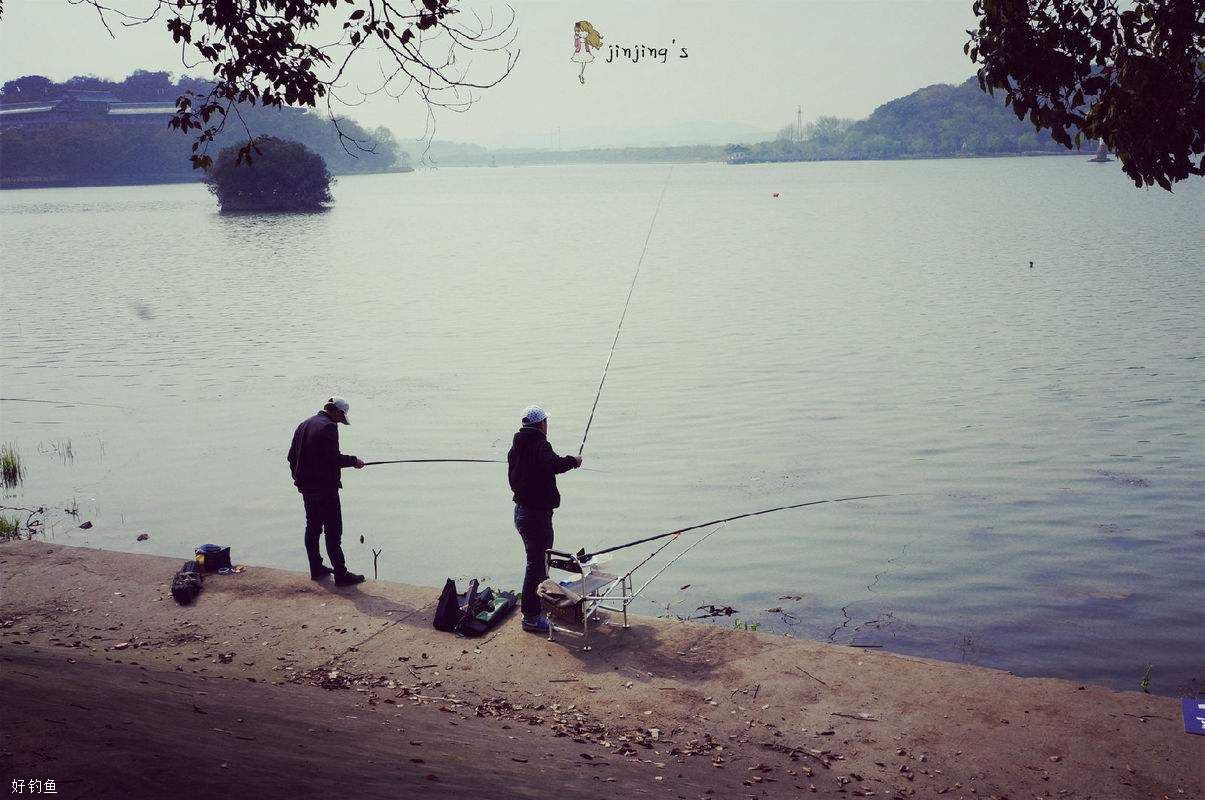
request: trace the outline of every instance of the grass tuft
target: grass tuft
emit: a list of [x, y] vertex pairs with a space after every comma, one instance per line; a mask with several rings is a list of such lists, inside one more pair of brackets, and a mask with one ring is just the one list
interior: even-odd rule
[[21, 522], [18, 517], [11, 517], [7, 515], [0, 515], [0, 540], [6, 540], [20, 538]]
[[25, 475], [24, 467], [20, 455], [13, 444], [9, 443], [0, 446], [0, 476], [6, 489], [13, 489], [23, 482]]

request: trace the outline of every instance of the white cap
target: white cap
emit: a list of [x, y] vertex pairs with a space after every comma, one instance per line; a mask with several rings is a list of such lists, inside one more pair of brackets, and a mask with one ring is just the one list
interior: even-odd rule
[[522, 420], [523, 424], [537, 424], [547, 419], [548, 415], [539, 405], [531, 405], [524, 409]]
[[342, 413], [344, 423], [350, 425], [348, 414], [350, 406], [347, 400], [337, 396], [330, 397], [323, 408], [326, 410], [335, 409]]

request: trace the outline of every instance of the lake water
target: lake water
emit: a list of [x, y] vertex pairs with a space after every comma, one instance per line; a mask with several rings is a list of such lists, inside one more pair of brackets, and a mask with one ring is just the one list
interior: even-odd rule
[[[1200, 179], [1168, 192], [1134, 190], [1117, 167], [1068, 158], [674, 167], [585, 451], [588, 468], [561, 478], [564, 506], [555, 516], [558, 546], [596, 548], [744, 511], [815, 499], [882, 492], [900, 496], [785, 512], [729, 524], [650, 585], [641, 613], [692, 616], [701, 604], [729, 605], [765, 630], [1136, 689], [1149, 663], [1153, 691], [1172, 694], [1205, 681], [1205, 452], [1204, 191]], [[504, 458], [521, 409], [534, 400], [550, 410], [553, 446], [575, 453], [667, 170], [663, 165], [446, 170], [339, 179], [330, 213], [298, 216], [222, 216], [199, 185], [0, 192], [2, 256], [0, 438], [21, 450], [29, 476], [4, 505], [78, 506], [91, 531], [58, 512], [48, 536], [57, 542], [187, 557], [200, 542], [230, 544], [237, 562], [304, 569], [302, 509], [283, 458], [294, 426], [334, 392], [350, 399], [352, 426], [342, 429], [342, 449], [368, 460], [414, 457]], [[501, 464], [388, 465], [344, 473], [345, 544], [352, 567], [372, 574], [372, 548], [380, 549], [379, 577], [436, 586], [447, 576], [484, 575], [497, 585], [517, 585], [522, 559]]]

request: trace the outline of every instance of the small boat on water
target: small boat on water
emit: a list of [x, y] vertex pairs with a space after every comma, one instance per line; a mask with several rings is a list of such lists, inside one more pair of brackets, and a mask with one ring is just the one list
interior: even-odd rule
[[1104, 163], [1112, 161], [1109, 157], [1107, 148], [1102, 138], [1099, 143], [1096, 153], [1089, 161], [1091, 163]]

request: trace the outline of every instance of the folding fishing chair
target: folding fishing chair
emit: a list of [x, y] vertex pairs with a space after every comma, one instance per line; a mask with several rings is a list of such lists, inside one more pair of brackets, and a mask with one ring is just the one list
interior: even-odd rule
[[[621, 612], [623, 616], [623, 627], [628, 629], [628, 608], [647, 586], [680, 558], [719, 531], [729, 522], [789, 510], [819, 505], [894, 496], [877, 494], [809, 501], [754, 511], [697, 524], [588, 553], [584, 549], [571, 553], [549, 549], [545, 551], [545, 571], [558, 570], [581, 576], [575, 580], [560, 582], [559, 586], [579, 598], [569, 606], [574, 609], [573, 621], [581, 624], [582, 632], [558, 625], [549, 617], [549, 640], [553, 642], [556, 631], [583, 637], [583, 650], [590, 650], [590, 623], [600, 609]], [[661, 539], [669, 539], [619, 577], [600, 571], [597, 557]], [[716, 527], [677, 553], [637, 589], [633, 590], [632, 575], [684, 534], [712, 526]], [[607, 603], [619, 603], [618, 607]]]
[[681, 557], [724, 527], [725, 521], [721, 521], [715, 528], [676, 554], [638, 588], [633, 590], [633, 574], [677, 540], [685, 530], [670, 533], [671, 539], [657, 548], [620, 576], [600, 571], [599, 556], [644, 543], [664, 536], [652, 537], [587, 554], [584, 549], [574, 554], [550, 549], [545, 552], [546, 571], [557, 570], [578, 575], [576, 580], [560, 582], [560, 586], [580, 599], [570, 607], [574, 609], [572, 618], [575, 623], [580, 622], [582, 630], [556, 625], [553, 615], [549, 615], [549, 641], [555, 641], [555, 632], [562, 632], [583, 638], [583, 651], [590, 651], [590, 624], [600, 609], [623, 613], [623, 629], [629, 628], [628, 608], [635, 599], [641, 595], [645, 588]]
[[572, 607], [572, 620], [580, 622], [582, 630], [556, 625], [554, 614], [548, 617], [549, 641], [555, 641], [555, 633], [560, 632], [580, 637], [584, 640], [582, 650], [590, 652], [590, 625], [599, 610], [620, 612], [623, 616], [623, 628], [628, 629], [628, 607], [637, 595], [632, 590], [632, 571], [620, 576], [603, 572], [596, 568], [584, 551], [576, 554], [549, 549], [545, 553], [546, 571], [558, 570], [578, 575], [576, 580], [560, 582], [562, 587], [580, 598]]

